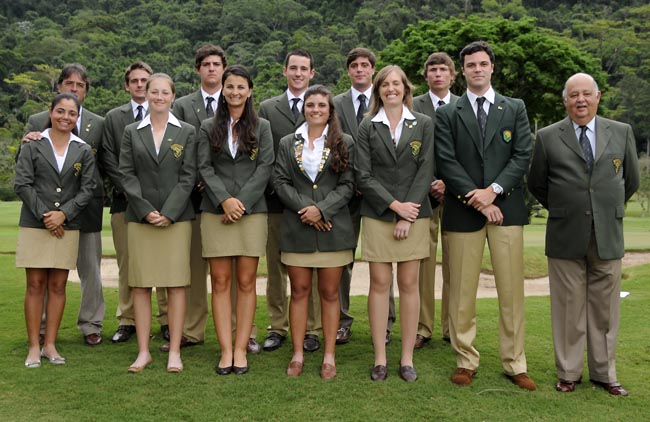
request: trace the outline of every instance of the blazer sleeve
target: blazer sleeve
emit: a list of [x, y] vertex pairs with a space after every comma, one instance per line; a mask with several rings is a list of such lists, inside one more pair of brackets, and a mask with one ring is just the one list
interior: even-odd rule
[[173, 222], [177, 221], [187, 207], [190, 195], [197, 179], [196, 160], [195, 128], [189, 125], [181, 127], [186, 137], [183, 159], [178, 177], [178, 181], [165, 201], [159, 213], [167, 217]]
[[310, 197], [302, 194], [296, 189], [292, 175], [291, 168], [292, 165], [291, 161], [292, 159], [291, 152], [294, 139], [294, 135], [288, 135], [281, 140], [274, 168], [273, 179], [273, 185], [276, 193], [286, 208], [294, 212], [297, 212], [304, 207], [312, 205], [316, 205], [315, 201]]
[[268, 184], [272, 174], [275, 157], [270, 125], [268, 121], [260, 119], [258, 122], [258, 153], [255, 171], [242, 187], [237, 196], [237, 197], [243, 204], [246, 210], [251, 210], [253, 206], [264, 194], [265, 189]]
[[74, 198], [66, 202], [60, 206], [60, 210], [64, 212], [68, 220], [71, 220], [78, 216], [86, 207], [92, 198], [96, 184], [95, 178], [96, 164], [90, 145], [84, 145], [82, 156], [82, 165], [80, 187]]
[[428, 196], [431, 183], [434, 179], [434, 141], [433, 136], [434, 130], [432, 121], [427, 115], [422, 119], [418, 119], [422, 124], [423, 137], [421, 150], [418, 156], [418, 169], [406, 196], [406, 201], [412, 202], [420, 205]]
[[353, 167], [355, 150], [352, 141], [347, 144], [349, 156], [348, 166], [344, 172], [339, 175], [336, 187], [326, 195], [324, 199], [316, 203], [316, 205], [320, 211], [325, 221], [329, 221], [342, 209], [347, 206], [354, 193], [355, 188], [355, 184]]
[[533, 196], [539, 201], [542, 206], [548, 209], [548, 165], [546, 153], [543, 140], [542, 139], [542, 130], [537, 134], [534, 151], [527, 179], [528, 189]]
[[141, 186], [136, 170], [137, 163], [134, 162], [133, 143], [133, 131], [135, 128], [127, 127], [124, 132], [121, 147], [119, 163], [119, 169], [123, 176], [123, 186], [129, 202], [129, 205], [139, 220], [143, 221], [150, 212], [156, 211], [155, 207], [147, 200], [143, 198]]
[[225, 200], [233, 196], [226, 190], [226, 186], [221, 179], [215, 172], [212, 162], [212, 150], [210, 145], [209, 134], [211, 124], [211, 120], [205, 120], [201, 125], [197, 139], [198, 147], [198, 162], [200, 179], [204, 181], [205, 193], [212, 204], [217, 207]]
[[122, 182], [122, 174], [119, 170], [119, 158], [117, 145], [122, 139], [116, 139], [116, 135], [114, 129], [114, 115], [109, 113], [106, 117], [104, 122], [101, 161], [102, 160], [105, 173], [118, 191], [123, 192], [124, 188]]
[[507, 163], [493, 182], [498, 184], [503, 188], [504, 192], [509, 192], [514, 188], [520, 185], [523, 176], [525, 175], [529, 165], [532, 149], [532, 136], [524, 102], [519, 99], [514, 99], [516, 114], [514, 134], [515, 135], [512, 141], [512, 153]]
[[42, 219], [43, 214], [50, 210], [41, 199], [33, 185], [35, 178], [32, 157], [33, 149], [26, 145], [21, 148], [21, 152], [17, 157], [17, 161], [15, 171], [14, 186], [14, 190], [21, 199], [25, 205], [32, 213], [37, 218]]
[[636, 150], [636, 143], [631, 126], [626, 125], [626, 145], [624, 171], [625, 201], [627, 202], [634, 193], [638, 190], [640, 183], [639, 165]]

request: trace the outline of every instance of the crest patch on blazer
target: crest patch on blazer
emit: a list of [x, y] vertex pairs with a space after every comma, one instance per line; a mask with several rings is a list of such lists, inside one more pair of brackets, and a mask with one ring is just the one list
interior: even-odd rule
[[82, 167], [82, 163], [78, 162], [77, 162], [73, 164], [73, 167], [75, 171], [74, 174], [75, 177], [78, 177], [80, 174]]
[[620, 170], [622, 164], [622, 160], [620, 158], [616, 158], [612, 160], [615, 170], [615, 173], [618, 174]]
[[253, 161], [257, 158], [259, 151], [259, 147], [255, 147], [250, 151], [250, 155], [249, 156], [251, 161]]
[[509, 143], [512, 139], [512, 129], [507, 128], [503, 128], [501, 132], [502, 134], [502, 138], [504, 142]]
[[174, 158], [179, 159], [182, 155], [182, 151], [183, 153], [184, 146], [179, 144], [172, 144], [170, 147], [170, 148], [173, 152]]
[[422, 142], [417, 140], [409, 142], [409, 146], [411, 147], [411, 151], [413, 156], [416, 157], [419, 155], [421, 148]]

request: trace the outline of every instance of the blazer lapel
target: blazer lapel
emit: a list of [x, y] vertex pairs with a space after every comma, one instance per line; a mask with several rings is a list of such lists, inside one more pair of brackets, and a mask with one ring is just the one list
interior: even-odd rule
[[[196, 116], [200, 122], [208, 118], [202, 94], [200, 88], [195, 94], [193, 98], [192, 97], [193, 111], [195, 112]], [[218, 102], [218, 97], [214, 100]]]
[[297, 167], [307, 180], [311, 182], [311, 178], [309, 176], [306, 172], [303, 163], [303, 152], [305, 141], [301, 136], [294, 136], [294, 143], [293, 147], [294, 157], [294, 161]]
[[[64, 164], [60, 174], [62, 178], [68, 171], [74, 168], [75, 164], [77, 163], [79, 158], [81, 154], [81, 150], [77, 142], [71, 141], [69, 146]], [[79, 169], [74, 169], [80, 172], [80, 166]]]
[[152, 132], [150, 124], [146, 126], [141, 128], [137, 130], [138, 133], [143, 144], [155, 162], [159, 162], [158, 158], [158, 154], [157, 154], [155, 149], [155, 145]]
[[397, 143], [396, 154], [397, 156], [401, 155], [407, 147], [409, 143], [413, 138], [416, 128], [417, 124], [417, 120], [413, 119], [414, 120], [405, 120], [402, 124], [402, 130], [398, 144]]
[[568, 117], [566, 117], [559, 126], [559, 137], [565, 144], [571, 150], [580, 157], [580, 159], [586, 162], [582, 151], [579, 145], [579, 142], [575, 133], [571, 119]]
[[289, 108], [288, 97], [286, 93], [276, 102], [275, 106], [276, 110], [283, 115], [290, 121], [294, 123], [294, 126], [297, 126], [297, 122], [294, 119], [293, 114]]
[[610, 128], [608, 124], [604, 122], [598, 117], [596, 117], [596, 147], [595, 158], [594, 162], [598, 161], [602, 155], [611, 139], [611, 133]]
[[396, 149], [388, 127], [384, 123], [380, 122], [372, 122], [373, 126], [381, 139], [384, 145], [391, 155], [395, 161], [397, 158]]
[[355, 140], [358, 132], [358, 126], [356, 118], [356, 114], [354, 110], [354, 107], [351, 90], [349, 90], [344, 96], [342, 103], [343, 114], [347, 124], [351, 131], [351, 134]]
[[180, 131], [180, 128], [174, 125], [168, 123], [165, 131], [158, 156], [158, 162], [162, 162], [165, 157], [168, 153], [172, 145], [174, 145]]
[[58, 167], [56, 160], [54, 151], [50, 143], [46, 138], [42, 138], [41, 140], [34, 142], [40, 154], [44, 156], [44, 157], [57, 173], [59, 172]]
[[456, 107], [458, 108], [458, 114], [467, 131], [470, 135], [480, 156], [483, 157], [483, 146], [480, 137], [480, 131], [476, 116], [467, 96], [463, 95], [456, 103]]
[[433, 120], [435, 124], [435, 110], [429, 94], [427, 92], [426, 96], [423, 97], [418, 100], [420, 103], [420, 110], [422, 110], [422, 113], [425, 114], [433, 119]]
[[505, 98], [497, 93], [495, 99], [495, 104], [491, 105], [489, 110], [487, 122], [485, 140], [484, 144], [484, 148], [487, 148], [493, 140], [495, 134], [499, 127], [505, 111], [506, 107]]

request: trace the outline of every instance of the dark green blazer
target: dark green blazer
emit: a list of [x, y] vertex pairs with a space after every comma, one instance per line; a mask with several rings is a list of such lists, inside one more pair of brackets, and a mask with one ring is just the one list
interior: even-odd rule
[[[178, 99], [174, 102], [172, 112], [179, 120], [184, 121], [194, 126], [198, 134], [202, 121], [208, 118], [205, 107], [205, 103], [200, 89], [192, 93]], [[214, 99], [218, 102], [218, 97]]]
[[[278, 151], [280, 140], [285, 136], [294, 133], [297, 128], [305, 121], [302, 112], [295, 121], [291, 111], [286, 90], [283, 94], [273, 97], [262, 102], [259, 109], [259, 116], [270, 122], [274, 149], [276, 156]], [[273, 190], [270, 182], [266, 192], [266, 199], [269, 213], [282, 213], [282, 205], [279, 199]]]
[[468, 205], [465, 195], [473, 189], [489, 187], [492, 183], [498, 183], [504, 190], [503, 194], [498, 195], [493, 204], [499, 207], [504, 217], [503, 226], [528, 224], [528, 212], [524, 200], [524, 186], [523, 179], [529, 164], [532, 147], [532, 139], [525, 106], [522, 100], [505, 97], [496, 92], [495, 101], [489, 111], [484, 146], [480, 140], [479, 127], [476, 116], [465, 93], [453, 104], [443, 106], [437, 110], [435, 135], [437, 174], [446, 183], [445, 204], [442, 220], [442, 229], [446, 231], [467, 232], [479, 231], [488, 221], [484, 215]]
[[595, 231], [598, 252], [601, 259], [608, 260], [622, 258], [624, 251], [623, 220], [626, 202], [639, 187], [639, 169], [635, 142], [632, 129], [629, 125], [596, 116], [596, 155], [591, 175], [588, 169], [571, 121], [568, 117], [539, 131], [528, 179], [528, 189], [549, 212], [546, 233], [546, 256], [563, 259], [579, 259], [586, 256], [592, 225]]
[[119, 159], [121, 146], [124, 130], [126, 126], [135, 122], [131, 102], [110, 110], [105, 116], [102, 143], [102, 154], [100, 155], [105, 173], [108, 177], [113, 187], [112, 192], [111, 213], [125, 212], [127, 207], [127, 201], [124, 191], [122, 174], [119, 170]]
[[354, 164], [357, 184], [363, 195], [361, 215], [385, 221], [394, 221], [401, 218], [387, 207], [395, 200], [421, 204], [418, 218], [432, 217], [432, 209], [427, 199], [434, 172], [433, 147], [433, 124], [430, 117], [413, 111], [416, 120], [405, 120], [398, 146], [394, 147], [389, 128], [383, 123], [370, 121], [375, 116], [367, 116], [361, 122], [356, 143], [356, 156]]
[[146, 215], [156, 210], [174, 222], [192, 220], [195, 215], [189, 197], [196, 180], [196, 154], [195, 129], [185, 122], [181, 122], [181, 128], [168, 123], [159, 152], [157, 155], [150, 125], [138, 129], [139, 121], [125, 127], [121, 148], [119, 168], [123, 175], [123, 186], [128, 199], [126, 218], [128, 222], [147, 223], [145, 219]]
[[[299, 150], [296, 146], [304, 144], [302, 137], [298, 138], [294, 135], [288, 135], [282, 138], [274, 169], [273, 183], [276, 191], [284, 206], [281, 228], [280, 251], [301, 253], [333, 251], [352, 249], [356, 247], [356, 237], [354, 233], [352, 221], [347, 205], [354, 192], [354, 142], [348, 134], [342, 134], [349, 153], [349, 164], [346, 171], [337, 174], [330, 168], [332, 157], [330, 153], [314, 182], [300, 167], [297, 160]], [[321, 212], [323, 219], [332, 223], [331, 231], [321, 232], [312, 227], [302, 223], [297, 213], [300, 209], [314, 204]]]
[[351, 89], [343, 93], [338, 95], [333, 99], [336, 109], [337, 115], [343, 131], [352, 136], [355, 141], [358, 134], [358, 126], [354, 106]]
[[[430, 96], [428, 92], [420, 96], [415, 97], [413, 100], [413, 106], [414, 110], [418, 112], [426, 115], [430, 117], [434, 125], [434, 129], [435, 131], [436, 112]], [[440, 203], [431, 195], [429, 195], [429, 199], [431, 204], [431, 207], [435, 209]], [[451, 93], [449, 104], [453, 104], [457, 101], [459, 97]], [[435, 181], [438, 175], [434, 175], [434, 179]], [[435, 154], [435, 141], [434, 143], [434, 156]]]
[[95, 162], [92, 151], [89, 145], [74, 141], [70, 143], [62, 171], [59, 173], [53, 150], [48, 140], [44, 138], [39, 141], [23, 144], [16, 164], [14, 189], [23, 202], [19, 222], [21, 227], [39, 228], [44, 229], [43, 214], [49, 211], [60, 210], [66, 215], [65, 228], [73, 230], [81, 229], [81, 214], [91, 199], [95, 188]]
[[[91, 148], [96, 161], [95, 170], [95, 186], [92, 197], [85, 209], [79, 217], [81, 222], [81, 232], [96, 232], [101, 231], [102, 227], [103, 212], [104, 190], [103, 176], [104, 172], [101, 161], [101, 148], [104, 119], [100, 116], [91, 112], [84, 107], [82, 112], [79, 137], [87, 143]], [[26, 133], [34, 131], [43, 132], [49, 121], [49, 113], [46, 111], [29, 116]]]
[[225, 143], [219, 152], [215, 152], [211, 147], [209, 137], [215, 123], [214, 119], [206, 120], [202, 123], [198, 138], [198, 157], [200, 178], [204, 181], [205, 185], [204, 197], [201, 206], [202, 211], [218, 214], [224, 213], [221, 203], [228, 198], [235, 197], [243, 203], [247, 214], [266, 213], [267, 209], [264, 193], [271, 177], [274, 156], [270, 125], [268, 121], [260, 118], [255, 132], [257, 147], [249, 154], [243, 154], [238, 151], [234, 159]]

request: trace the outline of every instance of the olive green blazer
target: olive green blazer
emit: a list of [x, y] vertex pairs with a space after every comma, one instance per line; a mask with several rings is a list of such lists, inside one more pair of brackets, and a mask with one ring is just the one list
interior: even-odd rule
[[546, 231], [546, 256], [564, 259], [578, 259], [586, 256], [593, 224], [599, 256], [603, 260], [619, 259], [624, 255], [623, 219], [625, 211], [625, 203], [639, 187], [639, 168], [633, 130], [629, 125], [596, 116], [596, 153], [591, 175], [588, 169], [571, 121], [568, 117], [543, 129], [538, 132], [528, 179], [528, 189], [549, 212]]
[[66, 216], [65, 229], [77, 230], [81, 228], [81, 214], [91, 199], [95, 188], [95, 162], [91, 148], [88, 144], [73, 141], [70, 143], [62, 171], [59, 173], [55, 156], [49, 141], [44, 138], [39, 141], [35, 141], [23, 144], [16, 165], [14, 185], [14, 189], [23, 202], [19, 222], [20, 227], [40, 228], [44, 230], [43, 216], [47, 211], [61, 210]]
[[[288, 135], [282, 138], [274, 169], [273, 183], [276, 191], [284, 206], [281, 226], [280, 251], [301, 253], [333, 251], [352, 249], [356, 247], [356, 237], [354, 233], [352, 221], [347, 205], [354, 192], [354, 142], [348, 134], [342, 134], [349, 153], [349, 164], [346, 170], [336, 174], [331, 167], [332, 156], [329, 154], [313, 182], [298, 162], [304, 140], [294, 135]], [[323, 220], [332, 222], [332, 230], [321, 232], [310, 226], [302, 223], [297, 213], [300, 209], [314, 204], [321, 212]]]
[[432, 209], [427, 198], [434, 173], [433, 146], [433, 124], [431, 118], [420, 113], [412, 112], [416, 120], [405, 120], [400, 139], [396, 148], [394, 147], [389, 128], [383, 123], [370, 121], [375, 116], [367, 116], [361, 122], [356, 143], [355, 171], [357, 184], [363, 195], [361, 215], [385, 221], [394, 221], [401, 218], [388, 207], [395, 200], [421, 204], [418, 218], [432, 217]]
[[356, 140], [358, 132], [358, 127], [351, 90], [350, 90], [338, 95], [333, 99], [336, 109], [337, 114], [342, 130], [346, 133], [350, 135]]
[[[198, 132], [202, 122], [208, 118], [201, 90], [200, 89], [192, 93], [178, 99], [174, 102], [172, 112], [179, 120], [184, 121], [194, 126], [198, 134]], [[218, 97], [214, 99], [218, 101]]]
[[509, 98], [496, 93], [495, 102], [491, 107], [488, 114], [485, 142], [481, 142], [477, 118], [465, 93], [455, 103], [440, 107], [436, 113], [435, 142], [436, 147], [435, 152], [438, 175], [446, 184], [445, 205], [442, 220], [442, 229], [446, 231], [471, 232], [480, 230], [487, 222], [486, 216], [467, 204], [465, 195], [472, 190], [487, 187], [496, 182], [505, 190], [493, 202], [502, 212], [504, 226], [529, 224], [528, 211], [524, 201], [524, 176], [528, 167], [532, 149], [532, 136], [523, 100]]
[[194, 127], [181, 121], [181, 128], [168, 123], [158, 155], [156, 150], [150, 125], [138, 128], [142, 122], [136, 122], [127, 126], [124, 132], [120, 154], [119, 169], [123, 175], [123, 186], [128, 199], [126, 214], [127, 222], [147, 223], [145, 219], [146, 215], [153, 211], [158, 211], [173, 222], [192, 220], [195, 216], [189, 197], [196, 180], [196, 148]]
[[238, 151], [234, 159], [227, 145], [223, 145], [219, 152], [215, 152], [210, 144], [210, 135], [215, 123], [214, 119], [205, 120], [201, 126], [198, 137], [198, 157], [200, 178], [205, 182], [204, 196], [201, 206], [202, 211], [218, 214], [224, 213], [221, 203], [228, 198], [235, 197], [243, 203], [247, 214], [262, 213], [268, 212], [264, 195], [264, 191], [270, 180], [274, 158], [273, 144], [269, 122], [260, 118], [255, 133], [257, 145], [250, 154], [243, 154]]

